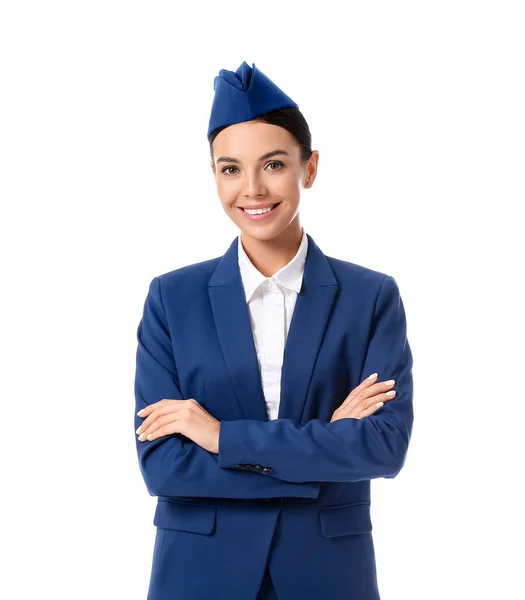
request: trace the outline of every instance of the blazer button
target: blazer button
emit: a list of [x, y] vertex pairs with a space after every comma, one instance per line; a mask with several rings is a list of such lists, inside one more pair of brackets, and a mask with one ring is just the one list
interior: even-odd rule
[[263, 469], [264, 468], [260, 465], [256, 464], [257, 465], [252, 465], [254, 469], [258, 471], [262, 471]]
[[273, 472], [273, 469], [270, 467], [265, 467], [262, 469], [262, 473], [264, 474], [268, 474]]

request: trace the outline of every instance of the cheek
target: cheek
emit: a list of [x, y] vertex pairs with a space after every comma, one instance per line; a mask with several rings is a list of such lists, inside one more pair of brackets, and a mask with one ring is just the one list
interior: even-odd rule
[[299, 196], [299, 181], [294, 173], [289, 173], [286, 177], [284, 176], [275, 181], [272, 189], [275, 193], [292, 201]]
[[225, 183], [221, 180], [217, 185], [217, 191], [222, 204], [225, 205], [231, 204], [235, 199], [237, 194], [236, 193], [234, 186], [232, 186], [230, 182]]

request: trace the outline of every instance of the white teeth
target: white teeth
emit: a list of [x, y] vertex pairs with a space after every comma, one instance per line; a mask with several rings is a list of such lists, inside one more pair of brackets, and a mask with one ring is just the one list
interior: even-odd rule
[[270, 211], [271, 209], [272, 211], [272, 206], [269, 207], [265, 209], [242, 209], [249, 214], [255, 215], [256, 214], [262, 214]]

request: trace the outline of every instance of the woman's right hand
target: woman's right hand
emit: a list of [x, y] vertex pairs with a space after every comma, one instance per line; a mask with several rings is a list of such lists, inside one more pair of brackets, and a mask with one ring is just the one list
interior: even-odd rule
[[350, 393], [341, 406], [334, 412], [330, 422], [345, 418], [350, 418], [361, 419], [371, 414], [381, 407], [385, 401], [391, 400], [395, 397], [396, 393], [392, 388], [395, 384], [395, 380], [375, 383], [379, 374], [375, 373], [350, 392]]

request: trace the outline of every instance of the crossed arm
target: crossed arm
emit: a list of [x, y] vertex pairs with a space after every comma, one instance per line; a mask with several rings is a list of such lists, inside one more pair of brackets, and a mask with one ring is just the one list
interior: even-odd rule
[[[315, 418], [303, 426], [290, 419], [279, 419], [266, 422], [244, 419], [218, 422], [208, 413], [193, 419], [187, 399], [179, 401], [180, 417], [174, 433], [148, 441], [136, 441], [141, 470], [150, 494], [164, 495], [248, 498], [291, 496], [316, 498], [321, 481], [358, 481], [381, 477], [394, 478], [404, 464], [412, 429], [413, 413], [412, 355], [406, 336], [405, 312], [396, 281], [387, 275], [381, 285], [376, 302], [373, 325], [362, 375], [374, 372], [396, 381], [396, 397], [366, 418], [343, 418], [327, 423]], [[160, 281], [156, 277], [151, 283], [138, 333], [137, 368], [135, 381], [136, 413], [143, 408], [147, 418], [156, 410], [151, 407], [161, 399], [182, 399], [167, 324], [160, 294]], [[257, 464], [271, 467], [270, 471], [255, 473], [238, 469], [237, 464]], [[135, 415], [136, 428], [141, 425], [142, 417]]]

